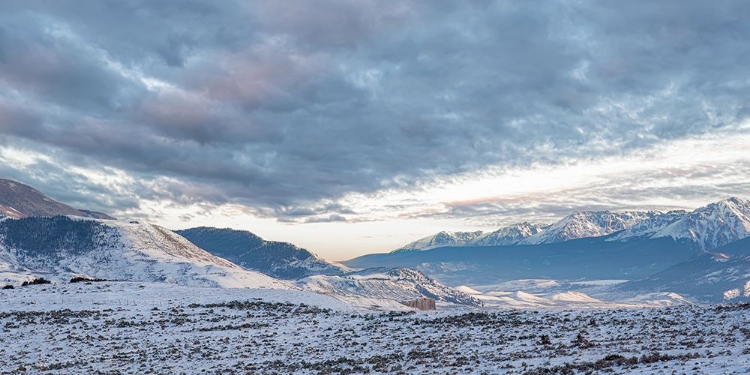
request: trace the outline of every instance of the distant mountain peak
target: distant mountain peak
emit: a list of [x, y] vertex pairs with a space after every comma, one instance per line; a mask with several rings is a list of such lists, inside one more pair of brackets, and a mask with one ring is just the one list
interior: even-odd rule
[[661, 213], [653, 211], [634, 211], [614, 212], [606, 210], [604, 211], [577, 211], [572, 213], [555, 223], [551, 225], [543, 231], [536, 234], [521, 242], [521, 244], [538, 244], [560, 242], [581, 238], [596, 237], [607, 235], [624, 230], [638, 223], [652, 218], [661, 214]]
[[465, 246], [483, 235], [483, 231], [458, 231], [454, 232], [446, 231], [441, 231], [434, 235], [422, 238], [393, 251], [394, 252], [425, 250], [441, 247], [450, 246]]
[[738, 197], [730, 197], [726, 199], [718, 202], [718, 204], [731, 205], [738, 206], [736, 205], [742, 206], [746, 206], [750, 205], [750, 200], [743, 199]]
[[105, 214], [86, 210], [79, 210], [65, 204], [58, 202], [47, 196], [38, 190], [16, 181], [5, 179], [0, 179], [0, 216], [15, 218], [32, 217], [37, 216], [44, 217], [69, 215], [105, 219], [115, 219], [110, 216]]
[[612, 241], [627, 241], [639, 238], [650, 237], [663, 228], [683, 218], [689, 212], [682, 210], [672, 210], [653, 217], [647, 220], [642, 221], [622, 231], [609, 239]]
[[685, 215], [680, 219], [662, 228], [653, 234], [652, 238], [669, 237], [676, 239], [684, 238], [691, 240], [698, 246], [699, 250], [707, 251], [750, 236], [750, 201], [736, 197], [732, 197], [727, 199], [701, 207]]
[[504, 227], [492, 232], [485, 234], [474, 240], [469, 244], [475, 246], [505, 246], [517, 244], [523, 240], [543, 231], [546, 226], [525, 222], [521, 222]]

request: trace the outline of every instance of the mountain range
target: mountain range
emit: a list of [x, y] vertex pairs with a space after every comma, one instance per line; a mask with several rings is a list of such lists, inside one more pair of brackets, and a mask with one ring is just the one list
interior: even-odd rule
[[400, 248], [392, 252], [399, 252], [421, 250], [426, 250], [448, 246], [503, 246], [519, 244], [531, 237], [543, 232], [548, 226], [533, 224], [527, 222], [523, 222], [498, 229], [499, 230], [485, 234], [481, 231], [467, 232], [455, 232], [443, 231], [431, 236], [426, 237], [410, 243]]
[[490, 232], [444, 232], [412, 242], [390, 253], [365, 255], [342, 263], [329, 262], [307, 250], [285, 242], [267, 241], [247, 231], [202, 227], [173, 231], [138, 220], [117, 220], [108, 215], [74, 208], [53, 200], [37, 190], [14, 181], [0, 179], [0, 280], [12, 283], [42, 276], [62, 281], [77, 276], [118, 281], [163, 282], [194, 286], [299, 289], [332, 295], [343, 300], [376, 305], [379, 299], [401, 300], [428, 297], [451, 303], [478, 305], [478, 300], [463, 291], [462, 285], [490, 285], [509, 280], [530, 279], [579, 280], [621, 279], [629, 281], [612, 288], [618, 293], [676, 292], [707, 301], [740, 299], [750, 297], [750, 250], [750, 201], [739, 198], [730, 198], [690, 211], [629, 211], [625, 212], [593, 211], [575, 212], [550, 225], [522, 222]]
[[0, 222], [0, 269], [7, 279], [13, 280], [12, 274], [18, 277], [42, 276], [66, 281], [75, 276], [118, 281], [168, 282], [183, 285], [219, 287], [287, 288], [288, 284], [258, 272], [246, 270], [224, 259], [217, 257], [194, 245], [185, 239], [164, 228], [146, 223], [61, 216], [47, 217], [29, 217], [17, 219], [6, 219]]
[[394, 252], [425, 250], [448, 246], [498, 246], [521, 245], [533, 245], [554, 243], [589, 237], [598, 237], [615, 233], [645, 222], [654, 223], [666, 214], [653, 211], [644, 212], [632, 211], [620, 213], [607, 211], [581, 211], [575, 212], [552, 224], [547, 225], [524, 222], [510, 225], [488, 233], [480, 231], [470, 232], [452, 232], [444, 231], [415, 241], [393, 251]]
[[593, 280], [598, 279], [634, 280], [648, 277], [750, 236], [750, 201], [734, 197], [690, 211], [671, 211], [664, 213], [653, 211], [619, 213], [606, 211], [573, 213], [550, 225], [516, 224], [491, 233], [467, 232], [460, 236], [445, 232], [418, 240], [389, 253], [364, 255], [341, 263], [353, 268], [382, 267], [411, 267], [450, 285], [489, 285], [519, 279]]
[[75, 277], [113, 281], [161, 282], [190, 286], [232, 288], [300, 289], [326, 294], [356, 304], [378, 305], [380, 300], [402, 300], [429, 297], [444, 302], [477, 305], [479, 301], [468, 295], [431, 279], [418, 271], [398, 268], [351, 271], [345, 267], [328, 262], [308, 251], [288, 243], [267, 241], [247, 231], [201, 227], [174, 232], [139, 220], [117, 220], [108, 215], [75, 209], [54, 200], [30, 187], [14, 181], [4, 180], [4, 217], [0, 217], [0, 280], [13, 284], [39, 277], [65, 282]]
[[277, 278], [286, 279], [297, 279], [313, 275], [343, 275], [347, 270], [343, 266], [330, 263], [307, 250], [285, 242], [266, 241], [251, 232], [224, 228], [199, 227], [174, 231], [196, 245], [215, 255], [228, 260], [247, 269], [255, 270]]
[[696, 249], [707, 251], [743, 238], [750, 236], [750, 201], [736, 197], [732, 197], [697, 209], [691, 212], [683, 211], [671, 211], [664, 213], [656, 211], [630, 211], [622, 212], [600, 211], [581, 211], [572, 213], [550, 225], [524, 223], [514, 224], [486, 234], [481, 231], [469, 232], [453, 232], [443, 231], [410, 243], [391, 252], [427, 250], [450, 246], [468, 247], [551, 244], [584, 238], [602, 237], [614, 234], [608, 241], [627, 241], [638, 239], [669, 237], [676, 239], [688, 239]]
[[653, 238], [670, 237], [674, 239], [686, 239], [693, 243], [698, 250], [708, 251], [750, 236], [750, 201], [744, 199], [733, 197], [697, 209], [689, 213], [679, 212], [671, 212], [666, 214], [667, 217], [649, 221], [645, 221], [640, 225], [624, 231], [611, 240], [627, 240], [633, 238]]

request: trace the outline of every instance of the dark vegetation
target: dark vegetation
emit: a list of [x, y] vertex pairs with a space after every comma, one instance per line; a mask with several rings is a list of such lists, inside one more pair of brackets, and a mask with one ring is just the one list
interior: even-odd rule
[[[296, 279], [316, 274], [338, 275], [343, 273], [341, 270], [315, 257], [311, 252], [289, 243], [270, 241], [266, 241], [250, 232], [230, 229], [224, 229], [204, 227], [176, 231], [176, 233], [184, 237], [197, 246], [215, 255], [228, 260], [245, 268], [259, 271], [274, 277], [285, 279]], [[305, 262], [309, 266], [315, 267], [317, 271], [313, 272], [301, 262]]]
[[72, 283], [87, 282], [87, 283], [94, 282], [104, 282], [109, 280], [98, 278], [78, 277], [72, 277], [70, 281], [71, 285]]
[[627, 357], [617, 354], [608, 355], [601, 359], [594, 362], [570, 363], [552, 367], [542, 367], [523, 373], [527, 375], [566, 374], [572, 375], [579, 373], [598, 373], [616, 367], [633, 367], [640, 364], [650, 364], [659, 362], [680, 361], [685, 361], [700, 358], [699, 353], [691, 353], [676, 355], [663, 354], [658, 352], [646, 354], [639, 357], [635, 356]]
[[22, 287], [32, 285], [38, 285], [51, 284], [51, 281], [43, 278], [36, 278], [30, 281], [24, 281], [21, 285]]
[[31, 217], [14, 220], [7, 220], [0, 222], [0, 239], [5, 247], [22, 251], [23, 256], [30, 257], [43, 257], [60, 258], [62, 251], [75, 255], [93, 251], [102, 246], [107, 244], [103, 242], [108, 228], [98, 222], [89, 220], [76, 220], [63, 216], [53, 217]]
[[[1, 340], [28, 340], [30, 347], [6, 346], [0, 360], [0, 373], [34, 373], [54, 370], [72, 373], [93, 373], [104, 366], [114, 373], [158, 373], [203, 372], [209, 369], [211, 373], [300, 373], [323, 374], [380, 373], [508, 373], [523, 374], [672, 373], [672, 368], [678, 367], [677, 373], [700, 373], [704, 367], [717, 362], [730, 365], [748, 359], [738, 357], [750, 355], [746, 343], [750, 336], [746, 305], [684, 306], [653, 309], [561, 311], [514, 310], [441, 315], [407, 312], [362, 313], [337, 311], [299, 303], [271, 302], [256, 299], [150, 308], [133, 311], [124, 308], [93, 310], [14, 311], [0, 313]], [[28, 355], [37, 351], [55, 353], [44, 361]], [[196, 367], [188, 369], [178, 367], [186, 363]], [[35, 333], [41, 325], [46, 333]]]

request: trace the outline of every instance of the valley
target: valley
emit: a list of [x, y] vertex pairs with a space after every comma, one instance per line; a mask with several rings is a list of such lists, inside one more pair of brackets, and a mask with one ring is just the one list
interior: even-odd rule
[[[0, 373], [105, 374], [180, 373], [404, 373], [550, 374], [585, 373], [746, 373], [750, 368], [749, 292], [750, 269], [750, 202], [734, 198], [688, 212], [574, 213], [549, 226], [522, 224], [487, 233], [442, 232], [387, 253], [367, 255], [344, 262], [331, 262], [291, 243], [267, 241], [248, 231], [203, 227], [174, 231], [140, 220], [75, 214], [35, 190], [24, 200], [6, 196], [5, 202], [25, 201], [26, 206], [5, 208], [17, 215], [0, 219], [0, 313]], [[428, 312], [406, 306], [420, 300], [427, 300]], [[38, 216], [34, 212], [55, 213], [61, 207], [60, 215]], [[12, 191], [24, 193], [23, 186], [14, 183]]]
[[622, 374], [697, 375], [750, 374], [750, 80], [745, 62], [750, 54], [750, 1], [574, 1], [192, 0], [0, 0], [0, 375], [122, 375], [453, 374], [575, 375]]

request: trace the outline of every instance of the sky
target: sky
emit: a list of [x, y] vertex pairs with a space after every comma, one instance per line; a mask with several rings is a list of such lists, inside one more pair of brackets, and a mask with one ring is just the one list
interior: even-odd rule
[[387, 251], [440, 230], [491, 230], [520, 221], [550, 223], [575, 210], [691, 209], [732, 196], [750, 197], [750, 22], [750, 1], [438, 1], [341, 0], [231, 1], [59, 1], [7, 0], [0, 5], [0, 176], [24, 182], [67, 204], [127, 218], [142, 218], [175, 230], [202, 225], [249, 230], [267, 239], [292, 242], [330, 260], [344, 260], [366, 253]]

